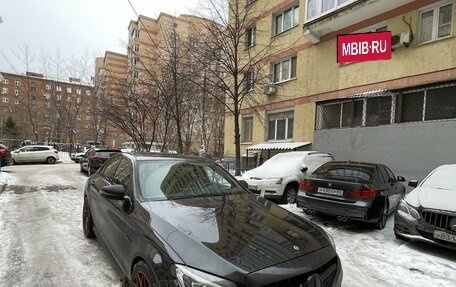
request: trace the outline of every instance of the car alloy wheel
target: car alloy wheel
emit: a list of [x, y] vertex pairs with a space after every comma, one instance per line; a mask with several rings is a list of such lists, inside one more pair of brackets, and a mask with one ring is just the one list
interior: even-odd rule
[[56, 161], [57, 160], [53, 157], [49, 157], [46, 159], [46, 163], [49, 164], [54, 164]]
[[388, 202], [386, 202], [385, 205], [382, 210], [381, 213], [379, 220], [376, 226], [378, 229], [383, 230], [385, 228], [387, 220], [388, 214]]
[[292, 186], [294, 185], [290, 185], [285, 188], [285, 189], [283, 197], [283, 203], [290, 204], [292, 204], [296, 202], [297, 196], [297, 192], [296, 187]]
[[132, 274], [132, 279], [131, 285], [134, 287], [149, 287], [154, 285], [156, 284], [153, 284], [152, 276], [148, 266], [142, 261], [140, 261], [134, 266]]
[[91, 213], [87, 198], [87, 197], [84, 198], [83, 209], [83, 214], [82, 212], [83, 219], [82, 217], [83, 225], [83, 232], [86, 238], [95, 238], [95, 234], [93, 230], [93, 222]]

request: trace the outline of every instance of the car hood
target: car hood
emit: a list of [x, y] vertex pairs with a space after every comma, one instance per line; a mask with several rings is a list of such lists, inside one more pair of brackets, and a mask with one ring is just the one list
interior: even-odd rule
[[223, 196], [203, 197], [170, 201], [157, 201], [148, 203], [152, 228], [171, 246], [187, 265], [238, 282], [244, 282], [246, 274], [313, 252], [331, 244], [325, 233], [317, 226], [260, 197], [245, 193]]
[[298, 167], [293, 166], [289, 166], [285, 168], [278, 169], [271, 166], [264, 166], [264, 165], [245, 172], [242, 175], [242, 179], [247, 180], [247, 181], [251, 179], [258, 180], [263, 179], [276, 178], [283, 177], [281, 178], [296, 177], [303, 177], [304, 173], [301, 172]]
[[415, 207], [421, 206], [424, 208], [444, 210], [451, 211], [456, 211], [456, 190], [449, 190], [432, 188], [424, 187], [417, 187], [408, 194], [405, 198], [406, 202]]

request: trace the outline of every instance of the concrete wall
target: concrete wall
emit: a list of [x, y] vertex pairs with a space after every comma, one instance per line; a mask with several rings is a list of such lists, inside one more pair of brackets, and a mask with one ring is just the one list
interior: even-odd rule
[[317, 130], [314, 134], [314, 146], [316, 150], [333, 153], [336, 160], [351, 160], [356, 161], [379, 162], [383, 163], [390, 167], [396, 175], [401, 175], [408, 179], [422, 179], [437, 166], [450, 163], [456, 163], [456, 120], [414, 123], [358, 128], [323, 130]]

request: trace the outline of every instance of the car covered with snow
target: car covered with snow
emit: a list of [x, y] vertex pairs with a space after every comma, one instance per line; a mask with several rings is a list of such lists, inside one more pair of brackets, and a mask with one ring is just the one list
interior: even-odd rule
[[408, 185], [415, 187], [400, 203], [397, 211], [395, 215], [394, 230], [396, 237], [403, 239], [423, 241], [447, 247], [456, 250], [456, 163], [449, 165], [443, 165], [436, 168], [420, 183], [416, 180], [411, 180]]
[[317, 151], [293, 151], [278, 154], [265, 161], [262, 165], [246, 172], [242, 175], [242, 179], [247, 182], [249, 190], [266, 198], [275, 200], [279, 200], [283, 203], [295, 203], [296, 201], [299, 183], [306, 175], [310, 174], [324, 163], [335, 160], [331, 154]]

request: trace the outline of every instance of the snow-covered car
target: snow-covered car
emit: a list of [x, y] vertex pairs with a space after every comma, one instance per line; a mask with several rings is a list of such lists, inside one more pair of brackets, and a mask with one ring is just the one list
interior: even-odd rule
[[397, 211], [395, 215], [394, 230], [396, 237], [403, 239], [424, 241], [446, 247], [456, 250], [456, 164], [439, 166], [428, 175], [418, 186], [418, 180], [410, 180], [409, 185], [416, 188], [411, 191], [400, 203]]
[[333, 156], [328, 153], [313, 151], [294, 151], [290, 152], [280, 153], [272, 157], [266, 161], [260, 166], [246, 172], [242, 175], [242, 179], [247, 182], [249, 190], [266, 198], [274, 200], [278, 200], [284, 203], [296, 203], [299, 182], [307, 175], [311, 173], [323, 164], [329, 161], [334, 161]]
[[60, 159], [59, 154], [57, 150], [50, 146], [42, 145], [28, 145], [30, 146], [25, 146], [11, 152], [14, 163], [34, 163], [32, 162], [43, 163], [54, 164]]

